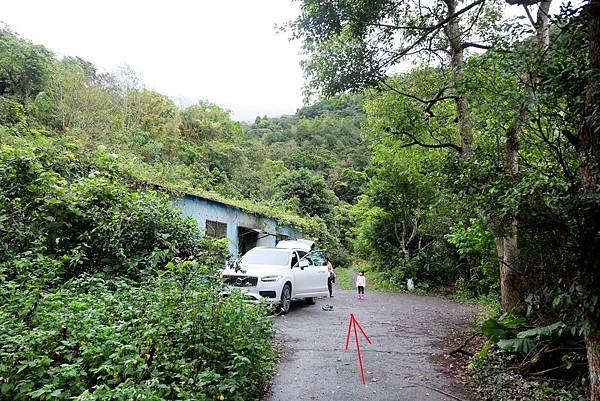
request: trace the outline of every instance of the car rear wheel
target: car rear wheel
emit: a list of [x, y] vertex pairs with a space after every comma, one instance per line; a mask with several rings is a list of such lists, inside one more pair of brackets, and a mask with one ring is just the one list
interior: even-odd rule
[[283, 288], [282, 290], [281, 297], [280, 314], [285, 314], [289, 312], [291, 304], [291, 287], [289, 283], [286, 283]]

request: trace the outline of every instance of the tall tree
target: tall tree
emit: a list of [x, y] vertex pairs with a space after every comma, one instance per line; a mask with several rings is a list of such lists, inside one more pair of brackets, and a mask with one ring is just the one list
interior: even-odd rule
[[[581, 162], [581, 175], [582, 187], [585, 198], [590, 199], [589, 206], [583, 209], [584, 219], [586, 230], [583, 247], [585, 251], [581, 260], [580, 271], [588, 278], [589, 290], [597, 292], [600, 281], [600, 258], [597, 253], [600, 248], [600, 210], [597, 199], [600, 193], [600, 0], [590, 0], [584, 10], [584, 18], [587, 22], [589, 51], [588, 56], [588, 76], [584, 108], [583, 119], [577, 140], [577, 148]], [[590, 400], [595, 401], [600, 400], [600, 324], [596, 318], [585, 337], [586, 342], [590, 382]]]
[[305, 168], [286, 172], [279, 177], [277, 183], [277, 189], [275, 197], [283, 201], [288, 200], [295, 202], [299, 213], [307, 215], [318, 216], [329, 222], [331, 222], [334, 205], [337, 201], [334, 193], [328, 187], [323, 177], [314, 174], [309, 170]]
[[0, 95], [4, 95], [13, 96], [24, 103], [29, 101], [45, 88], [49, 75], [53, 58], [52, 54], [43, 46], [34, 44], [20, 38], [15, 34], [7, 30], [0, 30]]
[[[530, 107], [534, 102], [539, 78], [536, 67], [542, 63], [547, 52], [549, 44], [549, 11], [552, 0], [545, 0], [539, 1], [535, 21], [531, 15], [528, 6], [532, 4], [532, 0], [506, 0], [510, 4], [519, 4], [523, 6], [536, 32], [535, 40], [531, 41], [529, 52], [531, 60], [523, 78], [525, 93], [523, 100], [516, 115], [506, 131], [506, 146], [505, 165], [508, 173], [514, 181], [518, 179], [519, 167], [519, 155], [520, 139], [523, 128], [532, 117]], [[515, 211], [508, 216], [506, 220], [501, 222], [497, 230], [501, 234], [496, 236], [495, 240], [500, 266], [500, 275], [502, 300], [502, 309], [508, 311], [517, 307], [523, 303], [524, 280], [520, 266], [518, 242], [518, 221]]]
[[[417, 99], [423, 104], [425, 113], [429, 113], [434, 103], [451, 99], [455, 102], [457, 127], [460, 145], [451, 147], [460, 150], [467, 160], [473, 156], [473, 131], [469, 115], [467, 95], [462, 84], [465, 50], [472, 48], [488, 48], [487, 43], [481, 43], [487, 36], [487, 25], [480, 22], [485, 20], [489, 23], [497, 17], [498, 13], [494, 5], [483, 0], [474, 0], [461, 7], [458, 0], [441, 0], [426, 5], [418, 1], [382, 0], [365, 5], [358, 2], [304, 0], [300, 17], [289, 25], [293, 38], [302, 39], [307, 59], [302, 63], [309, 82], [307, 92], [331, 95], [368, 86], [375, 86]], [[386, 75], [399, 65], [415, 58], [429, 64], [450, 70], [447, 80], [431, 99], [424, 99], [389, 84]], [[417, 145], [428, 147], [445, 147], [434, 137], [428, 138], [431, 143], [411, 137], [410, 133], [404, 133]]]
[[51, 99], [55, 115], [55, 126], [63, 131], [69, 128], [78, 129], [96, 135], [105, 134], [113, 123], [117, 102], [114, 96], [105, 89], [103, 79], [95, 70], [92, 64], [79, 58], [66, 57], [54, 64], [52, 76], [47, 88], [46, 95]]
[[232, 121], [230, 117], [231, 111], [222, 108], [215, 104], [207, 101], [201, 101], [197, 104], [190, 106], [181, 112], [181, 124], [180, 129], [184, 137], [191, 141], [200, 143], [203, 141], [219, 139], [233, 139], [242, 135], [242, 129], [239, 123]]
[[[464, 83], [465, 52], [471, 49], [488, 49], [490, 40], [494, 35], [495, 23], [499, 20], [500, 11], [494, 3], [478, 0], [462, 4], [457, 0], [439, 0], [427, 5], [417, 1], [382, 0], [365, 5], [358, 2], [304, 0], [300, 17], [290, 25], [293, 37], [304, 39], [304, 49], [308, 57], [303, 64], [309, 83], [309, 89], [327, 95], [353, 90], [369, 85], [392, 91], [422, 104], [421, 118], [428, 120], [433, 117], [433, 109], [439, 102], [454, 101], [456, 139], [441, 140], [439, 131], [429, 129], [418, 133], [411, 127], [394, 133], [407, 139], [407, 146], [415, 145], [427, 148], [448, 148], [460, 151], [465, 163], [473, 159], [473, 128], [467, 90]], [[397, 86], [385, 76], [401, 63], [415, 58], [443, 72], [442, 79], [436, 74], [437, 89], [428, 97], [407, 90], [405, 86]], [[522, 283], [507, 274], [513, 272], [518, 264], [518, 254], [516, 238], [516, 225], [507, 224], [510, 228], [506, 248], [513, 252], [505, 252], [503, 238], [497, 241], [500, 270], [504, 277], [502, 291], [503, 307], [509, 311], [521, 302], [519, 287]], [[517, 141], [510, 151], [515, 157], [507, 156], [507, 168], [516, 168], [516, 155], [519, 146]], [[547, 35], [547, 13], [545, 23], [541, 22]], [[453, 121], [446, 121], [445, 125], [453, 125]]]
[[[526, 84], [526, 96], [517, 116], [507, 131], [507, 164], [515, 176], [518, 171], [518, 154], [521, 130], [533, 114], [538, 114], [535, 121], [541, 132], [544, 116], [540, 109], [546, 108], [543, 89], [538, 88], [539, 84], [554, 87], [549, 91], [568, 107], [569, 113], [581, 118], [577, 132], [570, 132], [569, 124], [565, 124], [562, 132], [568, 139], [575, 151], [579, 169], [579, 178], [570, 176], [568, 170], [564, 173], [572, 188], [568, 195], [572, 227], [564, 244], [559, 245], [569, 254], [567, 276], [560, 277], [559, 283], [547, 283], [545, 287], [560, 294], [554, 301], [563, 309], [563, 318], [577, 321], [585, 340], [590, 381], [590, 399], [594, 401], [600, 400], [600, 315], [598, 293], [600, 286], [600, 259], [597, 252], [600, 247], [600, 40], [600, 0], [587, 0], [579, 10], [566, 6], [563, 11], [566, 17], [554, 26], [557, 37], [573, 37], [563, 52], [562, 58], [559, 50], [549, 40], [550, 27], [548, 23], [549, 1], [529, 0], [506, 0], [510, 4], [516, 4], [526, 7], [537, 4], [538, 12], [535, 22], [528, 11], [528, 15], [536, 31], [531, 50], [535, 53]], [[564, 164], [564, 156], [556, 141], [546, 137], [544, 141], [545, 152]], [[577, 42], [582, 42], [588, 60], [584, 64], [582, 56], [572, 60], [579, 49]], [[516, 243], [516, 228], [504, 239]], [[547, 70], [545, 65], [551, 62], [557, 65]], [[555, 112], [561, 113], [562, 107], [555, 107]], [[543, 84], [539, 74], [545, 74]], [[510, 257], [506, 261], [510, 265]], [[532, 106], [539, 108], [534, 111]]]

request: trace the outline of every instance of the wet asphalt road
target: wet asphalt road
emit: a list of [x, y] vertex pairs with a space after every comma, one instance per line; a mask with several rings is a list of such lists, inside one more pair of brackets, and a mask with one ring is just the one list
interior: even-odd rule
[[[407, 294], [396, 294], [367, 292], [364, 301], [357, 300], [354, 291], [334, 291], [334, 298], [319, 299], [315, 305], [293, 304], [288, 315], [276, 317], [277, 338], [283, 345], [283, 352], [270, 388], [262, 401], [289, 401], [304, 400], [337, 401], [363, 400], [386, 401], [409, 400], [413, 401], [466, 400], [473, 399], [459, 383], [437, 371], [431, 360], [433, 354], [445, 354], [451, 349], [440, 344], [449, 330], [466, 326], [477, 312], [476, 308], [440, 298]], [[362, 383], [354, 338], [353, 336], [348, 351], [344, 351], [350, 313], [353, 313], [372, 341], [370, 346], [362, 336], [360, 342], [366, 385]], [[322, 311], [324, 304], [334, 305], [334, 311]]]

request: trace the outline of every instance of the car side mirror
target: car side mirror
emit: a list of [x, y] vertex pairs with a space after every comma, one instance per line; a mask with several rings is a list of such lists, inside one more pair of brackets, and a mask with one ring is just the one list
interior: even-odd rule
[[309, 266], [309, 261], [305, 259], [303, 259], [299, 261], [299, 267], [302, 269], [300, 270], [304, 270], [304, 268]]

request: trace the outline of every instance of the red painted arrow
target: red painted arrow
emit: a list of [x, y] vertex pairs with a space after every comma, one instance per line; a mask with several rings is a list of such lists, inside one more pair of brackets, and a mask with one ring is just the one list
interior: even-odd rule
[[358, 357], [362, 380], [363, 385], [366, 385], [364, 374], [361, 355], [360, 351], [360, 347], [358, 339], [357, 328], [358, 327], [362, 334], [366, 339], [369, 344], [372, 344], [372, 342], [356, 319], [354, 314], [350, 314], [350, 319], [347, 336], [345, 348], [346, 352], [348, 349], [351, 333], [352, 328], [353, 330], [357, 348]]

